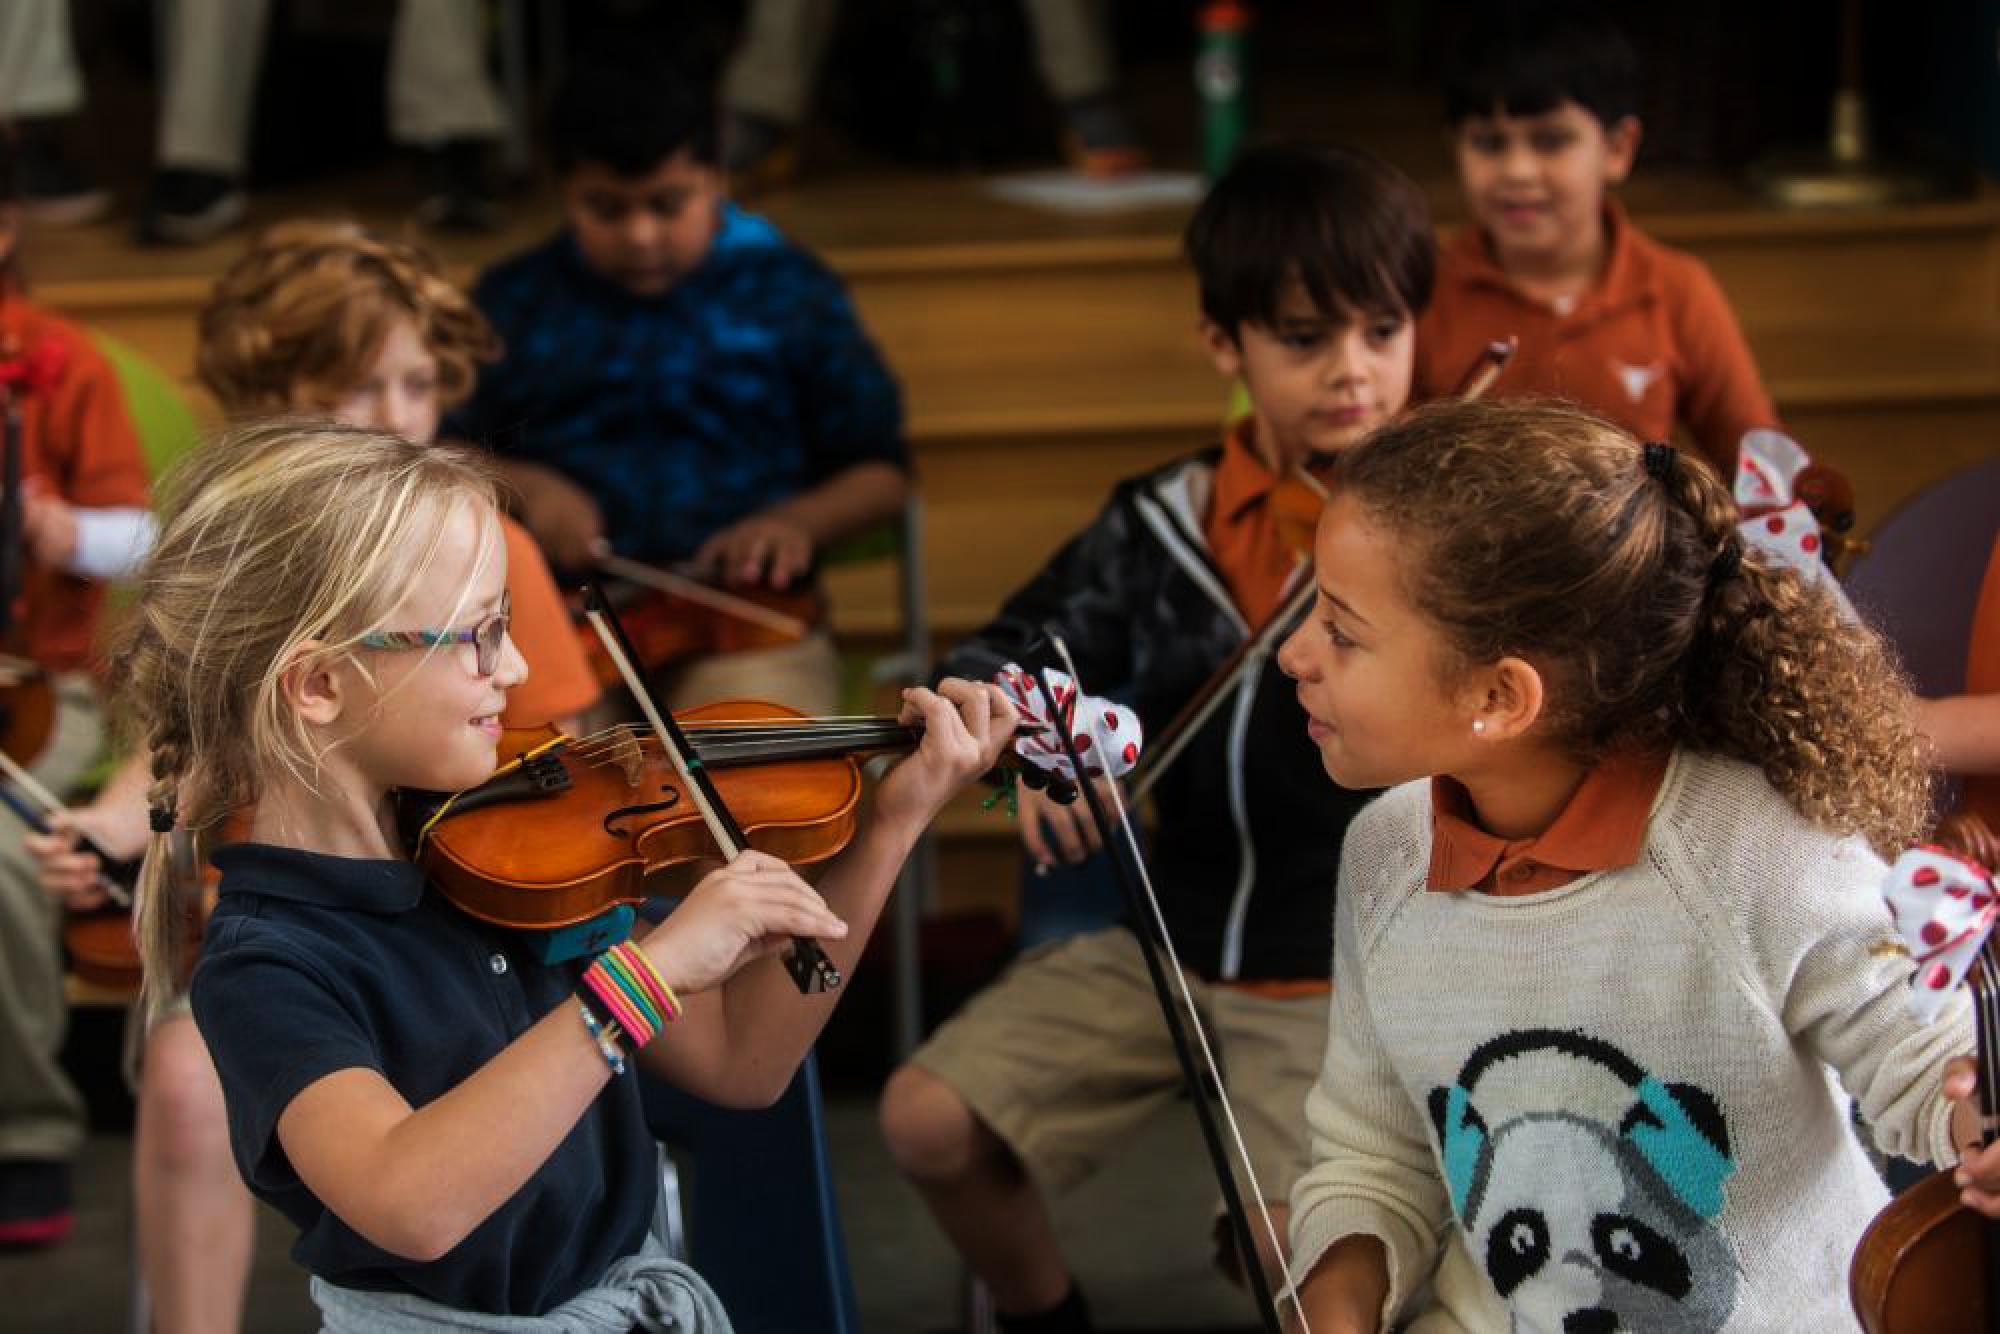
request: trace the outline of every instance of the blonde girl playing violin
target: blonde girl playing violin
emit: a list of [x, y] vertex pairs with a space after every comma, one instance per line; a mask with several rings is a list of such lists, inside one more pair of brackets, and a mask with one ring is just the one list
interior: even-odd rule
[[[114, 661], [153, 761], [152, 824], [200, 827], [255, 798], [251, 839], [217, 852], [221, 893], [190, 985], [194, 1014], [222, 1078], [235, 1157], [250, 1188], [299, 1227], [296, 1248], [329, 1329], [502, 1327], [596, 1329], [725, 1329], [711, 1293], [651, 1239], [659, 1175], [637, 1095], [639, 1067], [717, 1103], [757, 1106], [779, 1095], [831, 1010], [831, 996], [801, 997], [771, 953], [792, 935], [820, 938], [837, 968], [851, 970], [909, 847], [948, 796], [995, 761], [1016, 721], [995, 688], [954, 681], [906, 693], [905, 718], [925, 724], [923, 745], [882, 780], [872, 818], [813, 891], [780, 861], [751, 852], [707, 876], [665, 923], [607, 957], [546, 966], [517, 934], [476, 922], [431, 892], [396, 840], [390, 798], [399, 787], [462, 790], [491, 773], [507, 694], [526, 674], [506, 626], [506, 561], [489, 474], [462, 451], [329, 424], [279, 423], [246, 429], [199, 452], [171, 491], [138, 606]], [[164, 837], [156, 837], [145, 867], [140, 930], [150, 1002], [174, 992], [187, 890], [166, 875]]]
[[[1744, 552], [1727, 490], [1701, 465], [1572, 407], [1532, 402], [1423, 408], [1340, 457], [1315, 543], [1316, 610], [1280, 651], [1328, 776], [1345, 787], [1396, 786], [1355, 819], [1344, 849], [1335, 913], [1335, 991], [1325, 1067], [1306, 1103], [1313, 1162], [1292, 1192], [1292, 1268], [1313, 1331], [1852, 1330], [1846, 1294], [1848, 1256], [1887, 1194], [1850, 1128], [1845, 1088], [1886, 1151], [1948, 1164], [1977, 1141], [1969, 1070], [1952, 1062], [1973, 1045], [1964, 998], [1934, 1026], [1919, 1025], [1907, 1002], [1910, 967], [1882, 902], [1883, 861], [1925, 828], [1929, 780], [1908, 694], [1876, 634], [1842, 620], [1827, 596]], [[2000, 1216], [2000, 1149], [1965, 1158], [1966, 1202]]]
[[[498, 354], [497, 338], [465, 294], [444, 278], [433, 257], [415, 246], [375, 236], [350, 222], [297, 220], [264, 229], [219, 279], [199, 317], [198, 379], [230, 419], [242, 421], [288, 412], [320, 413], [349, 425], [393, 432], [421, 445], [433, 440], [441, 414], [470, 395], [480, 364]], [[182, 1004], [163, 1013], [143, 1034], [133, 1168], [138, 1258], [152, 1310], [161, 1328], [184, 1334], [237, 1329], [254, 1242], [254, 1209], [229, 1156], [220, 1086]], [[514, 623], [524, 631], [531, 683], [509, 694], [508, 726], [562, 725], [597, 701], [599, 688], [568, 623], [567, 609], [536, 543], [518, 523], [502, 518]], [[24, 839], [40, 866], [43, 888], [74, 910], [90, 910], [103, 901], [97, 858], [74, 846], [73, 829], [120, 858], [136, 858], [145, 844], [150, 759], [140, 752], [87, 805], [56, 819], [57, 832]]]

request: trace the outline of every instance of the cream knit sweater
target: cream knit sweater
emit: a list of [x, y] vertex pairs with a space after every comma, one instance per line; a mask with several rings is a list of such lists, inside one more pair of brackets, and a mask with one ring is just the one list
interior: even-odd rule
[[1812, 827], [1751, 766], [1683, 752], [1668, 766], [1637, 864], [1522, 898], [1425, 892], [1431, 827], [1428, 784], [1404, 785], [1367, 807], [1347, 832], [1338, 897], [1329, 1051], [1306, 1104], [1313, 1163], [1292, 1192], [1293, 1273], [1302, 1278], [1336, 1239], [1360, 1232], [1383, 1240], [1392, 1273], [1384, 1327], [1414, 1317], [1413, 1331], [1851, 1331], [1845, 1274], [1856, 1239], [1887, 1195], [1851, 1130], [1841, 1084], [1855, 1097], [1885, 1151], [1949, 1162], [1948, 1112], [1939, 1095], [1943, 1063], [1973, 1046], [1964, 996], [1933, 1026], [1919, 1027], [1906, 1004], [1907, 959], [1880, 948], [1894, 938], [1880, 894], [1885, 865], [1864, 847]]

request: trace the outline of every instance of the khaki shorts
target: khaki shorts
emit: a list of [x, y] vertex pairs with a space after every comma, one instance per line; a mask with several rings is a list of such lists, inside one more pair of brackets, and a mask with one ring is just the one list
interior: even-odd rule
[[[1057, 1194], [1093, 1174], [1154, 1112], [1178, 1099], [1184, 1086], [1181, 1071], [1136, 938], [1123, 926], [1072, 936], [1031, 951], [941, 1028], [911, 1060], [950, 1086], [1018, 1157], [1042, 1189]], [[1325, 994], [1273, 1000], [1190, 978], [1190, 988], [1215, 1050], [1258, 1183], [1267, 1202], [1284, 1203], [1307, 1161], [1304, 1099], [1324, 1060], [1329, 1002]]]

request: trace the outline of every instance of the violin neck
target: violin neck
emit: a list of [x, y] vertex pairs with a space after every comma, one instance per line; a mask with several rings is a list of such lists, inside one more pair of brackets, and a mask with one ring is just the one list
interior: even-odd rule
[[921, 741], [921, 729], [890, 718], [858, 718], [827, 722], [775, 720], [769, 723], [721, 724], [685, 723], [683, 731], [702, 760], [710, 768], [904, 751], [914, 748]]

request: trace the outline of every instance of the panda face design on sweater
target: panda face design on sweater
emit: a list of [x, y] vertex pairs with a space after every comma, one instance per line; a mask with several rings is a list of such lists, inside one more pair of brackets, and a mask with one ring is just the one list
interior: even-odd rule
[[1485, 1188], [1475, 1213], [1463, 1220], [1468, 1242], [1500, 1296], [1508, 1302], [1516, 1331], [1559, 1331], [1563, 1334], [1607, 1334], [1611, 1331], [1720, 1330], [1734, 1305], [1734, 1263], [1717, 1229], [1673, 1198], [1638, 1153], [1607, 1126], [1555, 1113], [1526, 1116], [1507, 1122], [1494, 1134]]
[[[1508, 1308], [1516, 1334], [1610, 1334], [1614, 1331], [1714, 1331], [1724, 1327], [1734, 1307], [1738, 1265], [1714, 1217], [1722, 1206], [1722, 1184], [1734, 1170], [1722, 1115], [1709, 1095], [1690, 1085], [1663, 1085], [1610, 1045], [1581, 1034], [1553, 1029], [1506, 1033], [1475, 1050], [1454, 1086], [1432, 1090], [1430, 1105], [1448, 1185], [1469, 1249]], [[1616, 1121], [1547, 1105], [1502, 1116], [1501, 1069], [1532, 1053], [1538, 1058], [1582, 1059], [1613, 1077], [1626, 1109]], [[1484, 1076], [1486, 1112], [1473, 1096]]]

